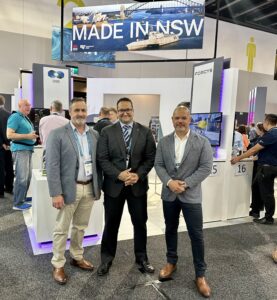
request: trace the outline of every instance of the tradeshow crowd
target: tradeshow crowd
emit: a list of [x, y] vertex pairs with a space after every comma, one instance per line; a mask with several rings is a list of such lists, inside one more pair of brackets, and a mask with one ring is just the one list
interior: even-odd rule
[[[11, 114], [4, 109], [5, 98], [0, 95], [0, 175], [0, 198], [4, 198], [4, 192], [13, 193], [13, 210], [25, 210], [30, 208], [32, 204], [25, 202], [31, 178], [32, 164], [32, 155], [36, 142], [39, 136], [44, 149], [43, 157], [52, 204], [58, 211], [53, 236], [53, 256], [51, 262], [53, 266], [53, 279], [60, 284], [66, 284], [68, 278], [64, 271], [66, 243], [71, 222], [72, 224], [70, 246], [71, 265], [86, 270], [93, 271], [94, 265], [83, 257], [84, 250], [82, 244], [94, 202], [100, 199], [102, 189], [104, 197], [105, 222], [101, 245], [101, 261], [97, 270], [98, 277], [108, 274], [116, 254], [118, 233], [125, 202], [127, 203], [134, 231], [134, 248], [135, 260], [139, 268], [148, 274], [156, 272], [147, 255], [147, 203], [148, 175], [153, 166], [162, 183], [163, 212], [165, 221], [166, 263], [159, 273], [159, 280], [169, 280], [177, 268], [178, 256], [177, 250], [179, 218], [181, 211], [185, 220], [191, 242], [196, 288], [203, 297], [210, 297], [211, 290], [205, 276], [206, 266], [204, 254], [203, 224], [201, 183], [211, 172], [213, 161], [213, 152], [209, 140], [190, 129], [190, 111], [185, 103], [180, 103], [174, 110], [171, 116], [174, 132], [160, 139], [157, 146], [150, 128], [144, 126], [134, 120], [134, 109], [132, 100], [125, 97], [118, 100], [115, 108], [101, 107], [98, 121], [93, 128], [86, 124], [88, 112], [85, 100], [81, 98], [72, 98], [69, 110], [71, 121], [62, 116], [62, 103], [56, 100], [50, 107], [51, 114], [41, 119], [37, 133], [28, 117], [31, 107], [28, 100], [19, 100], [17, 112]], [[267, 114], [263, 123], [252, 124], [248, 134], [245, 126], [240, 126], [234, 136], [234, 149], [242, 154], [232, 157], [231, 163], [235, 164], [245, 158], [256, 155], [252, 187], [253, 191], [250, 214], [257, 223], [270, 225], [274, 223], [273, 215], [275, 211], [274, 180], [277, 175], [277, 115]], [[260, 218], [260, 212], [265, 207], [265, 217]], [[277, 263], [277, 249], [272, 256]], [[15, 182], [13, 176], [13, 163], [15, 167]]]

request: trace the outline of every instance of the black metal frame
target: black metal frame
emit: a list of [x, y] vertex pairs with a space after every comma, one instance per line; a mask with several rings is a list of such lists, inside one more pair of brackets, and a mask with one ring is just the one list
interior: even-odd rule
[[[61, 41], [60, 56], [61, 62], [70, 63], [68, 62], [87, 63], [101, 64], [106, 63], [106, 64], [127, 63], [149, 63], [170, 62], [188, 62], [193, 61], [191, 62], [200, 61], [207, 61], [216, 58], [217, 52], [218, 33], [219, 15], [219, 10], [217, 9], [217, 17], [215, 35], [214, 52], [214, 56], [210, 58], [204, 58], [182, 59], [163, 59], [151, 60], [153, 59], [147, 60], [124, 60], [106, 61], [100, 60], [102, 61], [82, 61], [74, 60], [76, 61], [67, 60], [63, 60], [63, 44], [64, 33], [63, 35], [64, 27], [64, 0], [61, 0]], [[217, 7], [218, 9], [220, 4], [220, 0], [216, 0], [217, 2]]]

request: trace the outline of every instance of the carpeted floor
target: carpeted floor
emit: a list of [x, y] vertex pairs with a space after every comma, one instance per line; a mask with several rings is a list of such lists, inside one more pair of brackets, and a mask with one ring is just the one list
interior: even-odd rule
[[[178, 267], [173, 280], [161, 283], [157, 280], [158, 272], [165, 262], [165, 247], [164, 236], [148, 237], [148, 254], [151, 262], [156, 268], [155, 275], [148, 275], [140, 272], [134, 262], [133, 247], [133, 240], [119, 242], [116, 258], [108, 276], [104, 277], [98, 277], [95, 272], [85, 272], [70, 266], [67, 262], [65, 269], [69, 277], [69, 283], [65, 286], [60, 286], [53, 282], [51, 275], [50, 254], [34, 256], [31, 247], [26, 227], [21, 212], [11, 211], [11, 197], [0, 200], [0, 299], [124, 299], [175, 299], [201, 299], [197, 292], [193, 281], [194, 277], [190, 244], [187, 233], [179, 233], [179, 260]], [[277, 223], [271, 226], [248, 223], [247, 224], [205, 229], [206, 259], [208, 266], [207, 277], [212, 289], [212, 299], [250, 299], [277, 299], [277, 265], [272, 262], [270, 254], [277, 242]], [[85, 257], [90, 260], [97, 266], [99, 262], [99, 246], [85, 248]]]

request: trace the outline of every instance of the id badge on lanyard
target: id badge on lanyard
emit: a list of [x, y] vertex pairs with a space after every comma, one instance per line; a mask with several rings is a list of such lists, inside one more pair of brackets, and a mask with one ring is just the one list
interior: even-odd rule
[[92, 162], [91, 158], [88, 158], [84, 159], [84, 166], [85, 174], [87, 177], [92, 175]]
[[130, 154], [127, 153], [126, 156], [126, 169], [128, 169], [129, 165], [130, 158]]

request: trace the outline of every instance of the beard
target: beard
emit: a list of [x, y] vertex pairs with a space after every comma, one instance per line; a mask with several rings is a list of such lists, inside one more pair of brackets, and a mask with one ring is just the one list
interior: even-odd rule
[[81, 126], [86, 124], [86, 119], [84, 118], [75, 118], [71, 121], [74, 121], [72, 122], [78, 126]]

